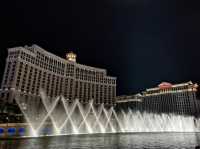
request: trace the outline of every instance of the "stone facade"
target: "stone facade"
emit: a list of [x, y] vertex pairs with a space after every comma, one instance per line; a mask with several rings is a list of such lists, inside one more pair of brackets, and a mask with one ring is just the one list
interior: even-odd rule
[[16, 94], [26, 98], [32, 100], [40, 98], [40, 91], [43, 90], [46, 94], [48, 98], [54, 98], [61, 95], [70, 101], [78, 99], [83, 103], [87, 103], [93, 99], [95, 104], [99, 104], [103, 103], [107, 105], [111, 105], [115, 102], [116, 92], [116, 77], [107, 76], [107, 71], [104, 69], [96, 68], [76, 63], [76, 56], [71, 53], [67, 55], [68, 59], [64, 59], [46, 51], [40, 47], [36, 45], [32, 45], [31, 47], [26, 46], [24, 47], [17, 47], [8, 49], [8, 56], [6, 60], [6, 65], [2, 82], [0, 93], [0, 97], [4, 102], [14, 103]]
[[194, 84], [190, 81], [190, 82], [172, 85], [172, 84], [164, 82], [159, 85], [158, 86], [158, 87], [148, 89], [140, 94], [138, 94], [130, 96], [120, 96], [116, 98], [117, 102], [117, 106], [118, 108], [129, 109], [126, 107], [130, 107], [130, 108], [135, 110], [136, 111], [155, 113], [171, 113], [187, 115], [195, 115], [195, 116], [199, 115], [199, 101], [196, 97], [196, 93], [198, 85]]

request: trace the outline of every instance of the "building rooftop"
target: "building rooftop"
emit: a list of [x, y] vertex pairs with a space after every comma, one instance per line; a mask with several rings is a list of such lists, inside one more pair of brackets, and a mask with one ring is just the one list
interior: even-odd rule
[[[26, 50], [24, 49], [28, 50], [25, 52], [29, 52], [29, 54], [36, 54], [37, 51], [39, 51], [51, 57], [55, 57], [58, 61], [59, 60], [64, 63], [66, 62], [69, 63], [73, 63], [75, 62], [73, 58], [72, 59], [70, 58], [71, 59], [67, 59], [69, 58], [65, 59], [54, 54], [47, 51], [41, 47], [35, 44], [31, 45], [33, 46], [29, 46], [25, 45], [24, 47], [19, 46], [21, 47], [15, 47], [7, 49], [10, 51], [14, 51], [18, 49], [22, 50]], [[107, 75], [107, 71], [106, 69], [90, 66], [89, 66], [82, 64], [76, 63], [76, 66], [80, 67], [79, 66], [86, 69], [90, 69], [92, 71], [98, 71], [102, 72], [106, 75]], [[76, 54], [72, 52], [67, 53], [71, 55], [69, 56], [73, 56], [71, 57], [75, 56], [74, 59], [75, 57], [76, 59]], [[114, 78], [116, 79], [116, 77], [111, 77]], [[74, 55], [71, 54], [73, 53]]]

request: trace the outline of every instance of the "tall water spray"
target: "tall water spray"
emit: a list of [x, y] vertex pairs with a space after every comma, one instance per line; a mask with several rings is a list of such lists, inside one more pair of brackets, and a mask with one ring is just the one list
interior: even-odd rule
[[[40, 91], [41, 100], [28, 100], [24, 97], [16, 96], [16, 101], [20, 108], [29, 126], [31, 136], [50, 135], [90, 134], [95, 133], [115, 133], [138, 132], [196, 132], [200, 130], [200, 120], [196, 119], [191, 116], [187, 116], [171, 114], [158, 114], [135, 111], [133, 111], [129, 108], [127, 111], [121, 110], [116, 111], [114, 107], [107, 107], [103, 105], [105, 104], [97, 105], [93, 104], [93, 99], [87, 104], [81, 104], [78, 99], [77, 99], [72, 102], [66, 99], [62, 96], [58, 96], [53, 100], [47, 97], [43, 91]], [[45, 134], [43, 131], [47, 129], [52, 131]]]

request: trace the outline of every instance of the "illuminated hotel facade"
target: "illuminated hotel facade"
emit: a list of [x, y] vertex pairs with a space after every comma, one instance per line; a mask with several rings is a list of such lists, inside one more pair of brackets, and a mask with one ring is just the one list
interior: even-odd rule
[[169, 83], [165, 82], [161, 83], [158, 87], [147, 89], [143, 92], [142, 93], [130, 96], [121, 96], [117, 97], [117, 107], [120, 108], [126, 109], [130, 108], [136, 111], [146, 112], [151, 113], [172, 113], [184, 115], [199, 115], [199, 104], [199, 100], [197, 100], [196, 95], [198, 85], [194, 84], [190, 81], [185, 83], [177, 84], [173, 85]]
[[53, 98], [61, 95], [70, 101], [77, 99], [83, 103], [87, 103], [91, 100], [93, 100], [95, 104], [99, 104], [103, 103], [106, 105], [111, 105], [115, 102], [116, 92], [116, 77], [107, 76], [107, 71], [103, 69], [92, 67], [80, 64], [76, 62], [76, 54], [70, 52], [66, 55], [66, 59], [61, 58], [53, 54], [46, 51], [40, 47], [36, 45], [32, 45], [31, 47], [26, 46], [24, 47], [17, 47], [8, 49], [8, 56], [6, 60], [6, 65], [2, 82], [0, 92], [0, 99], [6, 102], [11, 103], [15, 103], [15, 98], [16, 94], [22, 97], [32, 100], [40, 98], [40, 90], [43, 90], [46, 94], [48, 98]]

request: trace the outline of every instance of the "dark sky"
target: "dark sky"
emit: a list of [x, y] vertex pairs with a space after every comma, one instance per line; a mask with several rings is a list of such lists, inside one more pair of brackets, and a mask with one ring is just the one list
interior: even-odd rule
[[0, 5], [0, 78], [2, 78], [7, 52], [7, 48], [17, 46], [36, 44], [53, 53], [59, 56], [64, 57], [68, 49], [74, 50], [78, 56], [78, 62], [84, 64], [108, 69], [109, 75], [118, 76], [118, 94], [128, 94], [140, 92], [146, 88], [153, 87], [163, 81], [167, 81], [173, 83], [178, 83], [191, 80], [195, 82], [200, 82], [200, 69], [199, 65], [200, 55], [200, 0], [117, 0], [13, 0], [11, 1], [7, 0]]

